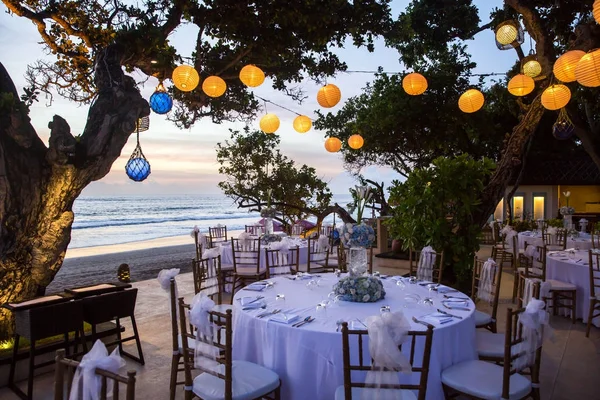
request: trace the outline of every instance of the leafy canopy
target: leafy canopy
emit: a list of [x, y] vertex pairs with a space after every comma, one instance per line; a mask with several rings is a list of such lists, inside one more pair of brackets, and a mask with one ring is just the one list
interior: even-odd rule
[[481, 226], [473, 222], [481, 203], [480, 194], [495, 167], [494, 163], [486, 158], [476, 160], [466, 154], [454, 158], [442, 157], [435, 159], [429, 167], [414, 170], [403, 184], [396, 180], [390, 188], [390, 204], [395, 205], [391, 218], [386, 222], [392, 236], [402, 241], [405, 249], [411, 248], [418, 251], [425, 246], [431, 246], [438, 251], [445, 251], [445, 259], [453, 269], [459, 281], [468, 282], [471, 261], [479, 247], [478, 236], [481, 231]]
[[220, 165], [219, 172], [227, 178], [219, 184], [225, 195], [234, 199], [240, 207], [248, 208], [252, 210], [259, 210], [269, 203], [273, 206], [283, 215], [282, 220], [288, 224], [305, 217], [309, 214], [318, 214], [329, 206], [332, 196], [327, 184], [318, 177], [314, 168], [303, 165], [299, 167], [279, 150], [280, 137], [276, 135], [268, 135], [260, 131], [246, 132], [233, 131], [229, 140], [217, 144], [217, 160]]
[[[55, 62], [40, 61], [28, 69], [28, 78], [35, 87], [50, 94], [55, 89], [60, 95], [79, 102], [90, 102], [97, 93], [94, 78], [94, 60], [98, 52], [112, 43], [118, 44], [121, 51], [121, 63], [129, 71], [137, 70], [160, 79], [170, 78], [174, 67], [184, 62], [193, 65], [204, 78], [210, 75], [220, 75], [228, 84], [227, 95], [217, 99], [209, 98], [199, 89], [189, 92], [171, 91], [176, 100], [176, 107], [169, 117], [179, 126], [190, 127], [200, 118], [208, 115], [215, 121], [252, 118], [259, 105], [252, 94], [238, 79], [240, 69], [247, 64], [257, 64], [273, 82], [273, 87], [301, 99], [302, 93], [289, 87], [307, 77], [319, 79], [345, 69], [346, 65], [334, 53], [332, 48], [343, 47], [350, 38], [353, 45], [373, 49], [373, 38], [390, 29], [389, 0], [336, 0], [324, 1], [306, 0], [292, 1], [284, 0], [260, 1], [214, 0], [197, 1], [187, 0], [149, 0], [145, 2], [77, 0], [58, 1], [38, 0], [2, 0], [10, 12], [29, 19], [36, 24], [47, 49], [57, 57]], [[182, 54], [170, 38], [175, 29], [186, 29], [187, 36], [195, 40], [193, 54]]]

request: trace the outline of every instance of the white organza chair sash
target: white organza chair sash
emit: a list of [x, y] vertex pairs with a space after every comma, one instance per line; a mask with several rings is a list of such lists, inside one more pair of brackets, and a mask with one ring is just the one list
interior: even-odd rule
[[289, 252], [289, 244], [287, 240], [281, 240], [283, 241], [271, 243], [270, 248], [272, 250], [277, 250], [277, 256], [275, 260], [272, 259], [268, 261], [276, 261], [276, 265], [271, 267], [272, 270], [271, 273], [276, 274], [286, 274], [291, 272], [290, 267], [288, 262]]
[[[124, 366], [125, 362], [120, 356], [118, 347], [109, 355], [103, 341], [97, 340], [91, 350], [83, 356], [73, 378], [69, 400], [100, 400], [102, 384], [102, 378], [95, 373], [96, 367], [116, 374], [120, 368]], [[112, 397], [112, 380], [108, 380], [107, 385], [108, 397]]]
[[330, 246], [329, 245], [329, 238], [325, 235], [320, 235], [316, 242], [314, 246], [314, 251], [315, 251], [312, 255], [312, 260], [310, 261], [317, 261], [324, 260], [326, 256], [326, 253]]
[[518, 323], [522, 325], [522, 337], [523, 341], [514, 346], [511, 350], [513, 355], [523, 354], [515, 360], [513, 366], [518, 372], [534, 364], [535, 360], [535, 353], [538, 348], [542, 346], [544, 340], [552, 337], [552, 330], [549, 325], [549, 316], [546, 310], [544, 301], [533, 298], [529, 301], [524, 312], [519, 317]]
[[478, 297], [482, 300], [492, 303], [494, 300], [494, 281], [497, 269], [497, 265], [495, 261], [490, 258], [483, 265], [481, 271], [480, 280], [478, 288]]
[[202, 259], [207, 259], [207, 278], [204, 283], [205, 289], [201, 289], [200, 293], [202, 293], [208, 296], [218, 293], [219, 289], [218, 283], [217, 268], [215, 258], [220, 255], [220, 248], [212, 248], [204, 251], [202, 255]]
[[[169, 295], [169, 299], [172, 300], [171, 298], [170, 283], [171, 279], [174, 279], [175, 291], [175, 297], [174, 301], [177, 301], [178, 297], [178, 292], [177, 283], [175, 278], [180, 272], [180, 268], [173, 268], [171, 269], [164, 269], [159, 272], [157, 279], [162, 289], [166, 291]], [[170, 314], [172, 317], [172, 311], [170, 305], [169, 308]], [[176, 315], [178, 315], [178, 307], [176, 307]]]
[[423, 280], [427, 280], [431, 281], [433, 277], [433, 270], [436, 260], [436, 253], [431, 246], [427, 246], [422, 249], [417, 270], [417, 279]]
[[216, 371], [220, 364], [217, 360], [219, 355], [219, 348], [213, 345], [213, 340], [216, 327], [210, 322], [209, 311], [212, 311], [215, 306], [214, 301], [202, 293], [199, 293], [194, 296], [190, 305], [189, 318], [190, 324], [195, 327], [196, 332], [195, 347], [195, 354], [194, 363], [196, 368], [202, 368], [206, 370], [211, 370]]

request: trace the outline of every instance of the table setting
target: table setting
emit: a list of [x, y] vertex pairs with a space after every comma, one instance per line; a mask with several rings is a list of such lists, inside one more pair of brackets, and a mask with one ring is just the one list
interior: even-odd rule
[[[574, 248], [584, 250], [588, 250], [592, 248], [591, 236], [587, 233], [583, 232], [578, 232], [573, 234], [569, 234], [567, 238], [567, 248]], [[518, 233], [518, 243], [519, 249], [524, 249], [526, 241], [528, 245], [539, 246], [543, 246], [543, 241], [541, 231], [537, 230], [535, 231], [526, 231]]]
[[[280, 250], [280, 245], [284, 240], [287, 245], [288, 249], [297, 246], [299, 247], [299, 264], [306, 264], [308, 257], [308, 240], [289, 236], [283, 237], [279, 235], [273, 235], [272, 241], [266, 242], [267, 243], [261, 241], [261, 252], [260, 264], [261, 268], [266, 268], [266, 250]], [[226, 270], [227, 268], [231, 269], [233, 265], [233, 254], [231, 244], [232, 243], [228, 242], [219, 244], [221, 257], [222, 269]], [[247, 236], [251, 239], [255, 239], [259, 237]]]
[[[277, 372], [282, 380], [282, 399], [332, 399], [337, 386], [343, 384], [343, 372], [342, 347], [340, 325], [346, 321], [351, 329], [366, 329], [365, 321], [368, 317], [385, 313], [401, 312], [410, 323], [412, 330], [425, 330], [432, 326], [434, 331], [427, 399], [443, 398], [440, 377], [441, 370], [456, 363], [478, 358], [474, 346], [475, 337], [474, 304], [467, 296], [453, 289], [436, 283], [409, 278], [377, 274], [355, 276], [352, 284], [349, 273], [336, 273], [285, 275], [252, 284], [237, 292], [233, 299], [234, 319], [233, 358], [257, 363]], [[348, 301], [349, 296], [355, 299], [359, 296], [361, 301]], [[400, 376], [405, 380], [411, 381], [411, 376]]]

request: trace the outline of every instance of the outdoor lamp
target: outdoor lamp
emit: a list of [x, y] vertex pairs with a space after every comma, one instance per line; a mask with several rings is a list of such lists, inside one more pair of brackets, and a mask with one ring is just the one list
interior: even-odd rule
[[351, 135], [348, 139], [348, 145], [353, 149], [360, 149], [364, 144], [364, 140], [362, 136], [358, 134], [353, 134], [355, 135]]
[[576, 81], [575, 72], [576, 67], [578, 63], [581, 59], [586, 53], [580, 50], [573, 50], [567, 52], [559, 57], [555, 63], [553, 67], [553, 73], [557, 79], [563, 82], [572, 82]]
[[118, 267], [117, 278], [120, 282], [127, 283], [131, 282], [130, 269], [128, 265], [129, 264], [123, 263]]
[[249, 87], [255, 87], [259, 86], [263, 83], [265, 79], [265, 75], [263, 71], [258, 67], [254, 65], [246, 65], [240, 70], [239, 77], [242, 83]]
[[150, 175], [151, 171], [150, 164], [146, 159], [141, 157], [136, 157], [138, 158], [133, 158], [128, 161], [125, 168], [126, 169], [126, 173], [131, 180], [138, 182], [140, 182], [144, 180]]
[[534, 78], [540, 75], [542, 71], [541, 64], [537, 60], [537, 56], [532, 50], [529, 55], [522, 59], [522, 73], [530, 77]]
[[296, 131], [300, 133], [305, 133], [309, 131], [311, 129], [312, 125], [310, 118], [304, 115], [300, 115], [295, 118], [293, 122], [293, 126]]
[[596, 87], [600, 86], [600, 49], [589, 52], [581, 57], [575, 68], [575, 76], [577, 81], [582, 85], [588, 87]]
[[556, 84], [548, 87], [542, 94], [541, 98], [541, 102], [544, 107], [549, 110], [557, 110], [566, 106], [571, 98], [571, 93], [568, 87], [564, 85], [560, 84]]
[[508, 84], [508, 90], [512, 95], [517, 96], [524, 96], [531, 93], [535, 89], [535, 84], [534, 79], [530, 77], [523, 74], [518, 74], [511, 79]]
[[524, 41], [524, 34], [523, 30], [518, 22], [513, 20], [508, 20], [501, 23], [496, 27], [495, 36], [496, 43], [497, 47], [501, 50], [506, 50], [520, 46]]
[[595, 0], [593, 4], [593, 15], [596, 22], [600, 24], [600, 0]]
[[217, 76], [209, 76], [203, 81], [202, 88], [205, 94], [211, 97], [220, 97], [225, 93], [227, 86], [224, 80]]
[[266, 133], [269, 134], [276, 132], [280, 125], [280, 121], [278, 117], [274, 114], [270, 113], [268, 113], [262, 117], [259, 124], [261, 130]]
[[333, 153], [338, 152], [341, 148], [342, 145], [341, 140], [335, 137], [329, 137], [325, 142], [325, 149], [329, 152]]
[[483, 105], [485, 100], [483, 94], [478, 90], [474, 89], [470, 89], [463, 93], [460, 97], [458, 103], [460, 110], [466, 113], [473, 113], [481, 109]]
[[403, 78], [402, 82], [402, 86], [406, 93], [413, 96], [420, 95], [425, 92], [428, 86], [428, 82], [424, 76], [418, 73], [410, 73]]
[[328, 84], [322, 87], [318, 92], [317, 96], [317, 100], [320, 105], [325, 108], [329, 108], [333, 107], [340, 101], [341, 97], [341, 91], [336, 85], [332, 84]]
[[198, 86], [200, 79], [198, 72], [192, 66], [186, 65], [181, 65], [174, 69], [172, 75], [172, 79], [175, 87], [180, 90], [186, 92], [194, 90]]
[[156, 113], [159, 114], [166, 114], [171, 110], [173, 105], [173, 101], [169, 94], [166, 91], [164, 86], [161, 81], [150, 98], [149, 101], [150, 108]]

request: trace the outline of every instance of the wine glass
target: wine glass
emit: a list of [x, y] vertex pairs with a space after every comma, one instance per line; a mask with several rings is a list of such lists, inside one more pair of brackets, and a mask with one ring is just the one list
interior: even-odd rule
[[309, 290], [313, 290], [315, 289], [317, 285], [317, 281], [313, 279], [312, 279], [307, 282], [306, 286]]
[[406, 289], [406, 284], [402, 278], [400, 278], [396, 281], [396, 285], [402, 290]]
[[327, 308], [325, 304], [321, 303], [319, 303], [316, 307], [316, 314], [317, 318], [322, 319], [326, 319], [327, 317]]
[[388, 305], [384, 305], [380, 307], [380, 312], [382, 315], [383, 317], [383, 314], [391, 312], [391, 307]]

